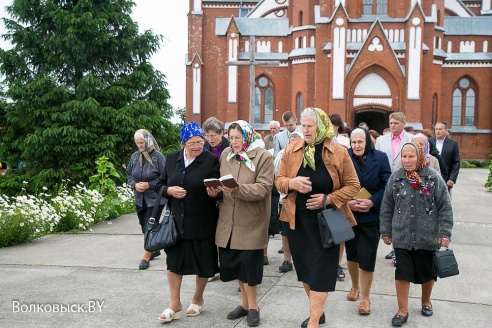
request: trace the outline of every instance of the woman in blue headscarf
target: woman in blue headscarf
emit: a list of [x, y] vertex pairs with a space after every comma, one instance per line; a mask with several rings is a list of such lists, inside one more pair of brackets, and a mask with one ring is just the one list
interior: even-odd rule
[[158, 182], [158, 187], [164, 187], [163, 193], [168, 199], [168, 207], [176, 219], [180, 236], [179, 243], [165, 249], [167, 257], [167, 275], [170, 292], [170, 304], [162, 313], [159, 318], [163, 322], [181, 319], [183, 307], [180, 298], [180, 291], [183, 275], [196, 275], [196, 284], [195, 291], [185, 315], [190, 317], [199, 316], [204, 309], [204, 299], [203, 294], [209, 278], [213, 277], [218, 271], [217, 251], [214, 239], [217, 221], [216, 197], [209, 194], [203, 182], [204, 179], [219, 178], [219, 162], [217, 157], [210, 152], [204, 150], [204, 134], [197, 122], [187, 122], [182, 127], [180, 137], [183, 148], [181, 150], [169, 153], [166, 159], [166, 166]]

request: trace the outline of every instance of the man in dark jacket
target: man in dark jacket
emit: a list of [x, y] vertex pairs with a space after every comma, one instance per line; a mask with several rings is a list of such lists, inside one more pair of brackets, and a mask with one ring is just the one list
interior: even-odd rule
[[429, 142], [435, 146], [439, 152], [444, 162], [445, 166], [447, 170], [447, 175], [445, 179], [444, 179], [448, 188], [451, 189], [456, 182], [459, 173], [460, 165], [460, 157], [458, 143], [450, 138], [449, 138], [447, 122], [438, 122], [435, 126], [435, 131], [436, 137], [429, 138]]

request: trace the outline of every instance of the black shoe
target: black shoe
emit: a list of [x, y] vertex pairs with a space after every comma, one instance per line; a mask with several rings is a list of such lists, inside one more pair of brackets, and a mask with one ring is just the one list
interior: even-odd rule
[[285, 260], [279, 268], [279, 271], [285, 273], [293, 270], [293, 266], [291, 262], [287, 260]]
[[385, 259], [392, 259], [394, 256], [394, 250], [392, 250], [392, 251], [388, 253], [385, 257]]
[[345, 275], [346, 276], [344, 272], [342, 267], [339, 264], [337, 272], [337, 277], [340, 281], [341, 280], [345, 279]]
[[248, 326], [258, 326], [260, 322], [259, 310], [251, 309], [249, 310], [248, 311], [247, 318], [247, 322]]
[[238, 307], [227, 315], [227, 319], [234, 320], [238, 319], [247, 315], [248, 315], [248, 310], [245, 310], [242, 306], [238, 306]]
[[149, 268], [149, 261], [147, 261], [143, 259], [142, 259], [139, 265], [139, 270], [144, 270]]
[[150, 261], [154, 260], [156, 258], [161, 255], [161, 252], [159, 251], [155, 252], [152, 252], [150, 256]]
[[268, 257], [266, 256], [264, 256], [263, 259], [263, 265], [268, 265], [269, 263]]
[[[307, 328], [310, 318], [309, 316], [308, 318], [301, 323], [301, 328]], [[319, 320], [319, 324], [325, 324], [325, 314], [323, 311], [323, 313]]]
[[282, 248], [278, 250], [279, 255], [280, 254], [283, 254], [284, 253], [283, 246]]
[[433, 315], [433, 309], [431, 305], [430, 307], [428, 306], [422, 305], [422, 307], [421, 314], [426, 317], [429, 317]]
[[402, 316], [397, 313], [393, 318], [392, 321], [392, 325], [397, 327], [401, 326], [405, 323], [407, 322], [409, 316], [408, 312], [406, 316]]

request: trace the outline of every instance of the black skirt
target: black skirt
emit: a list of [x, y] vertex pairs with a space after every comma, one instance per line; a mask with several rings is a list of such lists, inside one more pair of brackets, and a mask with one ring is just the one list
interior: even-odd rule
[[227, 248], [219, 248], [220, 276], [221, 281], [226, 282], [234, 280], [239, 280], [244, 283], [246, 283], [250, 286], [255, 286], [261, 284], [263, 275], [263, 250], [239, 250]]
[[423, 284], [432, 280], [437, 281], [437, 275], [434, 268], [433, 255], [434, 251], [425, 250], [421, 249], [417, 250], [412, 250], [395, 248], [396, 267], [395, 272], [395, 280], [399, 280], [408, 281], [415, 284]]
[[295, 230], [287, 229], [288, 240], [292, 256], [298, 279], [309, 286], [311, 290], [319, 292], [331, 292], [335, 290], [337, 279], [337, 274], [339, 254], [339, 244], [327, 249], [323, 249], [321, 245], [321, 238], [317, 218], [301, 216], [296, 213], [296, 221]]
[[181, 275], [197, 275], [202, 278], [208, 278], [212, 277], [219, 272], [217, 249], [214, 239], [192, 240], [184, 239], [180, 239], [176, 245], [166, 248], [165, 250], [167, 257], [166, 261], [167, 269], [174, 273]]

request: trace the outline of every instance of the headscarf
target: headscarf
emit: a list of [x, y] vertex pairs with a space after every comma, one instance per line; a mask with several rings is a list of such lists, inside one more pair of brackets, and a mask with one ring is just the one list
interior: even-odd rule
[[180, 131], [180, 136], [181, 144], [184, 144], [189, 138], [196, 136], [200, 136], [203, 140], [204, 136], [203, 131], [198, 123], [194, 121], [190, 121], [192, 122], [188, 122], [184, 123]]
[[139, 160], [140, 166], [144, 165], [142, 164], [144, 159], [149, 162], [151, 166], [154, 166], [151, 159], [149, 154], [154, 150], [160, 151], [160, 148], [158, 144], [150, 132], [145, 129], [140, 129], [136, 131], [135, 135], [136, 137], [137, 133], [141, 133], [143, 136], [145, 144], [145, 150], [141, 152]]
[[359, 127], [355, 129], [354, 129], [351, 134], [350, 141], [352, 141], [352, 136], [355, 134], [360, 134], [360, 131], [364, 132], [365, 138], [365, 142], [366, 142], [364, 151], [362, 155], [358, 156], [353, 153], [353, 154], [358, 165], [361, 171], [365, 169], [365, 159], [367, 155], [370, 151], [374, 149], [374, 145], [372, 141], [370, 133], [365, 128], [361, 128]]
[[316, 114], [316, 123], [317, 127], [315, 140], [307, 145], [304, 150], [304, 154], [303, 167], [307, 167], [305, 166], [308, 165], [315, 171], [315, 157], [314, 159], [315, 151], [315, 146], [323, 142], [325, 138], [329, 138], [331, 140], [335, 135], [333, 127], [329, 118], [327, 114], [322, 110], [318, 108], [310, 107]]
[[227, 161], [234, 157], [235, 157], [241, 162], [245, 164], [251, 171], [255, 172], [255, 166], [252, 162], [247, 155], [247, 152], [259, 147], [264, 149], [265, 145], [261, 137], [250, 125], [250, 124], [243, 120], [238, 120], [231, 123], [231, 125], [235, 123], [238, 124], [242, 131], [244, 141], [242, 146], [242, 150], [235, 154], [231, 146], [231, 150], [227, 157]]
[[403, 145], [402, 150], [407, 145], [411, 145], [416, 149], [417, 155], [417, 169], [411, 172], [405, 171], [407, 180], [412, 186], [416, 190], [420, 189], [425, 195], [428, 195], [428, 190], [427, 186], [420, 177], [417, 172], [423, 168], [430, 165], [429, 160], [425, 157], [424, 152], [422, 148], [418, 143], [414, 142], [408, 142]]
[[430, 150], [429, 142], [427, 137], [423, 134], [422, 135], [424, 138], [425, 142], [424, 155], [426, 158], [430, 158], [431, 157]]

